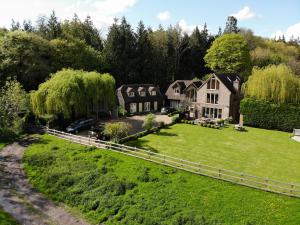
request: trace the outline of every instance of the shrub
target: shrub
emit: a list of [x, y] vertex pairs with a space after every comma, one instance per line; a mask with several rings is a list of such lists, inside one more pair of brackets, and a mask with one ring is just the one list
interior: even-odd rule
[[132, 128], [130, 124], [123, 122], [117, 122], [115, 123], [106, 123], [105, 126], [104, 130], [104, 134], [110, 136], [112, 141], [119, 143], [117, 142], [119, 142], [121, 138], [123, 138], [127, 136], [129, 132]]
[[177, 115], [172, 116], [172, 124], [177, 123], [179, 120], [179, 114], [175, 114]]
[[244, 123], [252, 126], [270, 129], [276, 129], [286, 131], [290, 131], [294, 128], [300, 127], [300, 105], [282, 104], [276, 104], [255, 99], [251, 98], [246, 98], [241, 101], [240, 108], [241, 113], [244, 115]]
[[161, 120], [158, 124], [158, 127], [161, 128], [165, 127], [165, 123], [162, 121]]
[[154, 125], [155, 115], [151, 113], [149, 114], [145, 117], [145, 119], [143, 124], [143, 128], [146, 130], [150, 130]]
[[203, 127], [207, 127], [207, 123], [206, 125], [204, 122]]
[[231, 116], [227, 118], [224, 120], [224, 123], [228, 124], [232, 124], [233, 122], [233, 118]]

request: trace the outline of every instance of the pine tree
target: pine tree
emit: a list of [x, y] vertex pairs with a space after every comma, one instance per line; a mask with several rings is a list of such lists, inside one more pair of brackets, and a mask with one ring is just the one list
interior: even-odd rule
[[237, 19], [233, 16], [229, 16], [227, 19], [226, 26], [224, 30], [225, 35], [226, 34], [231, 33], [238, 33], [239, 30], [237, 26]]
[[14, 21], [14, 19], [12, 19], [11, 27], [10, 31], [11, 29], [11, 31], [20, 30], [20, 24], [17, 20], [17, 22]]
[[38, 34], [44, 38], [47, 38], [48, 29], [47, 24], [47, 18], [45, 16], [42, 16], [38, 17], [38, 18], [36, 22], [37, 26], [36, 24], [36, 29], [35, 29]]
[[62, 36], [62, 31], [60, 21], [59, 23], [58, 19], [55, 14], [55, 10], [54, 12], [53, 10], [50, 16], [50, 17], [47, 22], [47, 32], [48, 30], [47, 38], [50, 40], [58, 38]]
[[27, 32], [34, 32], [35, 29], [32, 24], [30, 20], [26, 21], [25, 19], [23, 22], [23, 30]]

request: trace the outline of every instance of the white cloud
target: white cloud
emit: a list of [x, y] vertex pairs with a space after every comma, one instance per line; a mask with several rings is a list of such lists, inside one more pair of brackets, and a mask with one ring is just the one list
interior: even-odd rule
[[279, 30], [278, 29], [275, 33], [271, 34], [271, 38], [275, 38], [278, 39], [280, 35], [281, 38], [283, 34], [284, 35], [286, 40], [290, 40], [291, 37], [296, 38], [300, 38], [300, 21], [299, 23], [289, 26], [286, 31]]
[[191, 25], [187, 23], [184, 19], [181, 19], [178, 23], [179, 27], [183, 30], [181, 31], [188, 33], [186, 34], [191, 34], [196, 27], [197, 26], [198, 26], [198, 27], [200, 30], [204, 27], [199, 25], [192, 25]]
[[170, 19], [171, 17], [171, 13], [168, 11], [165, 11], [161, 12], [157, 14], [157, 18], [161, 21], [166, 21]]
[[79, 17], [80, 19], [84, 19], [87, 15], [91, 16], [95, 24], [99, 28], [106, 27], [112, 23], [115, 17], [120, 16], [126, 11], [137, 3], [137, 0], [77, 0], [72, 3], [64, 1], [56, 0], [34, 0], [30, 1], [18, 0], [9, 0], [5, 4], [1, 4], [0, 11], [0, 26], [10, 27], [11, 19], [22, 22], [25, 19], [31, 19], [34, 23], [39, 15], [49, 15], [53, 9], [56, 13], [59, 18], [63, 20], [72, 18], [75, 12]]
[[252, 11], [251, 10], [248, 6], [246, 6], [244, 7], [236, 13], [232, 14], [232, 16], [236, 17], [237, 20], [246, 20], [256, 17], [256, 14]]

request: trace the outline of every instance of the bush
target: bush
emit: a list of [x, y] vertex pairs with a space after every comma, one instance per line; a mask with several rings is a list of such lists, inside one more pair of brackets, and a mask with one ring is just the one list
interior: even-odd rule
[[224, 120], [224, 123], [228, 124], [232, 124], [234, 122], [232, 117], [231, 116], [227, 118]]
[[154, 125], [155, 115], [151, 113], [149, 114], [145, 117], [145, 119], [143, 125], [143, 129], [148, 130], [150, 130]]
[[123, 122], [118, 122], [114, 123], [106, 123], [105, 126], [104, 131], [105, 135], [107, 135], [111, 137], [112, 141], [119, 143], [117, 142], [119, 142], [121, 138], [123, 138], [127, 136], [129, 132], [132, 128], [130, 124]]
[[175, 114], [177, 115], [172, 116], [172, 124], [177, 123], [179, 120], [179, 114]]
[[295, 128], [300, 128], [300, 105], [282, 104], [276, 104], [255, 99], [251, 98], [246, 98], [241, 101], [240, 108], [241, 113], [244, 115], [244, 123], [251, 126], [264, 128], [271, 129], [276, 129], [286, 131], [291, 131]]
[[160, 128], [164, 128], [165, 127], [165, 123], [162, 121], [161, 120], [158, 124], [159, 129]]

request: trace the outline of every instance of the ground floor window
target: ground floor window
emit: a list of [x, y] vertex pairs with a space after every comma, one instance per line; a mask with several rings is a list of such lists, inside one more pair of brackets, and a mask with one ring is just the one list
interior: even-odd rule
[[157, 101], [154, 101], [154, 111], [157, 111], [158, 107], [158, 105]]
[[173, 108], [177, 109], [179, 104], [179, 101], [172, 101], [171, 99], [170, 103], [170, 107]]
[[136, 103], [130, 103], [130, 113], [134, 113], [138, 110], [137, 109]]
[[203, 107], [202, 110], [202, 117], [209, 118], [214, 118], [214, 119], [218, 118], [222, 118], [222, 109], [215, 108]]
[[151, 107], [150, 102], [145, 102], [144, 105], [144, 111], [150, 111], [151, 109]]

